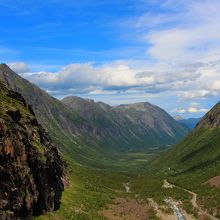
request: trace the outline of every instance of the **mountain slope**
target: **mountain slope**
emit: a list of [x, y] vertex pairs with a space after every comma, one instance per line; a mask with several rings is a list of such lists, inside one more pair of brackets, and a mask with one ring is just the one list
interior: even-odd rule
[[[6, 65], [2, 64], [0, 67], [0, 79], [4, 81], [9, 87], [16, 91], [20, 92], [31, 105], [39, 121], [49, 132], [54, 141], [65, 154], [70, 156], [75, 160], [81, 163], [94, 166], [107, 167], [113, 164], [121, 158], [120, 152], [127, 151], [148, 150], [149, 147], [155, 146], [159, 147], [173, 144], [186, 134], [186, 130], [179, 125], [165, 112], [161, 110], [159, 111], [157, 107], [148, 105], [151, 110], [145, 112], [141, 111], [124, 109], [123, 107], [113, 108], [103, 103], [95, 103], [91, 101], [75, 98], [78, 108], [75, 101], [71, 100], [68, 103], [67, 98], [62, 102], [50, 96], [45, 92], [26, 80], [16, 74]], [[152, 121], [150, 125], [148, 120], [137, 119], [137, 114], [146, 118], [149, 116]], [[154, 110], [159, 113], [154, 117], [148, 115], [153, 114]]]
[[163, 110], [156, 106], [146, 103], [141, 103], [130, 105], [125, 105], [116, 107], [112, 107], [102, 102], [95, 102], [92, 100], [87, 100], [77, 97], [68, 97], [61, 100], [75, 112], [88, 121], [90, 121], [98, 138], [103, 141], [103, 145], [108, 146], [112, 143], [111, 149], [114, 146], [118, 147], [122, 150], [128, 150], [132, 151], [143, 150], [152, 147], [163, 147], [169, 144], [172, 144], [179, 140], [186, 132], [184, 128], [176, 123], [174, 119]]
[[220, 176], [220, 101], [202, 118], [196, 127], [186, 138], [152, 163], [152, 168], [162, 173], [173, 182], [184, 188], [190, 189], [198, 194], [199, 204], [210, 213], [215, 216], [220, 217], [220, 188], [216, 187], [211, 187], [208, 183], [212, 178]]
[[181, 119], [175, 120], [182, 125], [183, 125], [190, 129], [191, 130], [196, 127], [197, 124], [200, 120], [200, 118], [190, 118], [186, 119]]
[[56, 148], [52, 145], [50, 140], [43, 128], [39, 125], [31, 108], [20, 94], [7, 89], [0, 81], [0, 168], [0, 213], [1, 219], [19, 219], [19, 217], [24, 217], [41, 214], [47, 211], [59, 209], [61, 196], [63, 189], [63, 184], [62, 179], [64, 172], [63, 162]]
[[[158, 142], [170, 144], [176, 143], [178, 141], [184, 136], [188, 133], [188, 130], [184, 127], [180, 125], [166, 112], [162, 109], [157, 106], [151, 104], [147, 102], [143, 103], [138, 103], [125, 105], [121, 105], [115, 108], [117, 111], [125, 115], [129, 118], [131, 119], [132, 123], [138, 125], [136, 126], [141, 127], [143, 126], [153, 137], [154, 134], [154, 138], [158, 140]], [[154, 140], [155, 142], [156, 144], [156, 140]]]
[[220, 126], [220, 103], [218, 103], [203, 117], [197, 125], [192, 131], [186, 138], [163, 155], [162, 154], [163, 160], [166, 158], [166, 164], [173, 164], [179, 171], [184, 172], [191, 169], [198, 169], [202, 168], [202, 164], [211, 164], [219, 160], [220, 148], [220, 132], [219, 134]]

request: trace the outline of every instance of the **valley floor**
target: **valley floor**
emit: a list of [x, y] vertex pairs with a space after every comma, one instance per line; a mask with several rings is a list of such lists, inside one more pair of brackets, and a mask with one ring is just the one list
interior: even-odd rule
[[147, 219], [158, 220], [192, 220], [217, 219], [201, 209], [197, 203], [197, 194], [193, 192], [170, 183], [168, 180], [160, 178], [157, 176], [143, 176], [125, 172], [121, 173], [87, 168], [72, 162], [69, 165], [69, 184], [63, 194], [61, 206], [59, 210], [37, 217], [36, 220], [114, 220], [143, 220]]
[[[216, 176], [220, 166], [215, 164], [207, 167], [204, 174], [203, 169], [182, 173], [177, 170], [166, 168], [166, 165], [162, 168], [153, 165], [150, 167], [149, 163], [137, 160], [140, 158], [151, 159], [151, 157], [147, 154], [134, 153], [125, 155], [127, 167], [127, 171], [95, 169], [81, 165], [66, 157], [68, 164], [68, 175], [69, 183], [62, 196], [61, 206], [59, 210], [37, 217], [36, 220], [134, 220], [160, 220], [217, 220], [219, 209], [220, 190], [219, 185], [219, 176]], [[152, 168], [155, 168], [155, 172]]]

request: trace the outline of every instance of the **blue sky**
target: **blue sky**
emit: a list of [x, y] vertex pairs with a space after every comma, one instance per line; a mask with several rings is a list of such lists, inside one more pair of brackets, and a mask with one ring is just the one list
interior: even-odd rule
[[1, 62], [8, 63], [12, 69], [59, 99], [69, 95], [76, 95], [86, 98], [90, 98], [108, 103], [112, 105], [147, 101], [160, 106], [173, 115], [179, 114], [185, 117], [200, 117], [219, 100], [220, 84], [220, 2], [216, 0], [181, 0], [177, 1], [171, 0], [114, 0], [102, 1], [94, 0], [76, 1], [40, 0], [36, 1], [18, 0], [0, 0], [1, 11], [0, 46], [0, 52]]

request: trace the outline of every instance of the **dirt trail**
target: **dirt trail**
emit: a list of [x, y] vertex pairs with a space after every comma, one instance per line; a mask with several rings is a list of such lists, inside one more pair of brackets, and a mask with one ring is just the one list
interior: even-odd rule
[[207, 216], [210, 220], [219, 220], [219, 219], [211, 215], [205, 211], [203, 210], [202, 209], [197, 203], [197, 194], [195, 192], [191, 191], [179, 186], [173, 184], [168, 182], [167, 180], [164, 180], [164, 184], [168, 184], [170, 186], [175, 187], [187, 192], [193, 196], [191, 200], [191, 202], [193, 206], [194, 207], [199, 210], [199, 214]]

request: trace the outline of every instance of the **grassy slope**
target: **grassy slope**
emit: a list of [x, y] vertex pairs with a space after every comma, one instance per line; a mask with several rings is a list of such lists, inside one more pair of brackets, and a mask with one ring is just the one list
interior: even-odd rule
[[[171, 159], [172, 155], [176, 155], [171, 164], [171, 171], [169, 172], [170, 180], [178, 185], [182, 186], [195, 192], [199, 194], [198, 195], [199, 203], [206, 209], [211, 213], [216, 206], [217, 208], [220, 203], [220, 188], [211, 187], [204, 183], [209, 179], [220, 174], [220, 128], [206, 128], [194, 132], [190, 135], [167, 155], [169, 162]], [[218, 216], [220, 217], [220, 212]]]
[[[194, 214], [196, 213], [190, 202], [191, 196], [187, 193], [180, 189], [171, 189], [171, 190], [162, 188], [163, 180], [166, 179], [178, 186], [191, 190], [198, 194], [198, 204], [210, 213], [212, 213], [217, 206], [220, 213], [219, 207], [220, 201], [220, 189], [205, 184], [206, 181], [215, 176], [220, 175], [220, 127], [211, 128], [206, 127], [204, 128], [196, 129], [181, 142], [160, 156], [149, 164], [148, 169], [133, 182], [133, 186], [139, 194], [146, 198], [152, 197], [157, 201], [163, 203], [163, 199], [168, 196], [184, 201], [184, 208], [189, 212]], [[220, 217], [219, 213], [217, 217]]]
[[124, 190], [123, 183], [130, 181], [130, 177], [124, 173], [120, 173], [108, 171], [98, 170], [93, 169], [84, 167], [77, 164], [67, 159], [69, 162], [69, 167], [70, 171], [69, 175], [70, 185], [66, 189], [62, 196], [61, 208], [55, 212], [48, 213], [45, 215], [36, 218], [37, 220], [60, 219], [64, 220], [68, 219], [77, 220], [101, 220], [106, 219], [97, 213], [106, 205], [104, 204], [110, 203], [113, 198], [117, 196], [124, 196]]
[[148, 198], [153, 198], [153, 200], [157, 202], [157, 204], [161, 205], [161, 206], [165, 205], [164, 199], [170, 197], [177, 201], [182, 201], [183, 205], [183, 209], [187, 211], [189, 213], [195, 214], [195, 213], [192, 206], [190, 201], [192, 196], [188, 193], [182, 190], [177, 188], [167, 189], [162, 187], [164, 179], [168, 177], [167, 176], [159, 174], [159, 173], [146, 172], [139, 175], [135, 180], [134, 178], [131, 182], [131, 189], [134, 193], [135, 194], [139, 195], [139, 198], [144, 199], [142, 200], [148, 201]]
[[[81, 165], [77, 164], [67, 157], [66, 156], [66, 161], [68, 161], [68, 167], [69, 171], [68, 175], [69, 179], [69, 186], [67, 187], [62, 195], [61, 205], [60, 209], [54, 212], [47, 213], [44, 215], [35, 218], [35, 220], [64, 220], [68, 219], [73, 220], [108, 220], [99, 214], [99, 210], [100, 211], [109, 204], [111, 203], [114, 198], [123, 197], [127, 197], [136, 198], [136, 190], [140, 187], [144, 188], [144, 184], [140, 185], [136, 185], [137, 188], [132, 187], [132, 192], [126, 194], [123, 184], [128, 183], [132, 184], [138, 177], [137, 171], [127, 172], [120, 172], [105, 170], [94, 169], [90, 167], [85, 167]], [[151, 220], [158, 220], [153, 210], [149, 209], [148, 215]], [[156, 184], [158, 179], [154, 179], [151, 185], [146, 185], [152, 187], [152, 189], [148, 191], [154, 192], [152, 190], [157, 189]], [[145, 197], [143, 192], [140, 198], [148, 202]]]

